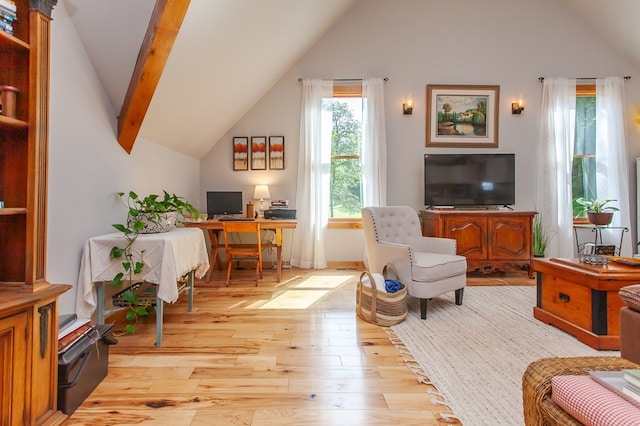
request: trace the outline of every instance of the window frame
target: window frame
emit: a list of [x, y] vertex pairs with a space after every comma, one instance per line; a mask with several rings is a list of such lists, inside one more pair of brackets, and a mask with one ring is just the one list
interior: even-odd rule
[[[350, 82], [346, 84], [334, 84], [333, 91], [333, 98], [345, 98], [362, 97], [362, 84], [355, 84]], [[358, 218], [329, 218], [328, 223], [328, 229], [362, 229], [362, 217]], [[361, 155], [335, 156], [332, 155], [331, 159], [354, 159], [361, 158]]]
[[[576, 84], [576, 97], [596, 96], [596, 85], [592, 83], [590, 84]], [[573, 217], [573, 224], [589, 224], [589, 221], [587, 217]], [[583, 156], [576, 156], [575, 153], [572, 157], [572, 162], [577, 157], [585, 157]], [[573, 193], [572, 196], [573, 199]]]

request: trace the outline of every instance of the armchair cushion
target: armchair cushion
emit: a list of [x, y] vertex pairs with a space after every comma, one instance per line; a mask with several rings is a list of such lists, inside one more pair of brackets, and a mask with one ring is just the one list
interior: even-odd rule
[[621, 288], [618, 293], [621, 298], [626, 305], [631, 309], [640, 312], [640, 284], [626, 286]]
[[640, 408], [596, 382], [588, 375], [562, 375], [551, 378], [551, 398], [553, 402], [579, 421], [586, 425], [631, 425], [638, 424], [638, 416], [640, 416]]
[[414, 252], [414, 262], [412, 266], [411, 276], [413, 281], [424, 282], [428, 282], [439, 281], [448, 278], [465, 274], [467, 266], [466, 259], [462, 256], [447, 254], [432, 253], [418, 252]]

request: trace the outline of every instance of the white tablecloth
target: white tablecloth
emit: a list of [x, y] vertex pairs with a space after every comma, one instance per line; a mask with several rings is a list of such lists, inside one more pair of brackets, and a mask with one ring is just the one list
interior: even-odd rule
[[[209, 268], [209, 264], [206, 245], [203, 233], [199, 228], [177, 228], [165, 233], [139, 235], [132, 247], [137, 260], [142, 251], [143, 271], [135, 278], [158, 284], [158, 297], [166, 302], [173, 303], [178, 299], [178, 288], [177, 281], [188, 272], [195, 271], [196, 278], [202, 278]], [[90, 238], [85, 244], [81, 261], [76, 302], [76, 313], [79, 319], [89, 319], [96, 309], [96, 291], [94, 282], [111, 281], [118, 272], [124, 272], [121, 259], [111, 259], [109, 255], [112, 247], [117, 246], [123, 248], [127, 241], [120, 232]]]

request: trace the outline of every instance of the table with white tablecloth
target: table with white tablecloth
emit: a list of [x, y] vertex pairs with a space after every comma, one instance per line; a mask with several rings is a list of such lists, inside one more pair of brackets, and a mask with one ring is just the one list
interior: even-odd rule
[[[188, 274], [189, 312], [192, 308], [193, 298], [193, 277], [202, 278], [209, 268], [207, 249], [203, 232], [195, 228], [176, 228], [168, 232], [152, 234], [140, 234], [131, 247], [136, 260], [145, 263], [141, 273], [135, 276], [136, 280], [157, 284], [156, 323], [156, 345], [160, 347], [162, 340], [162, 315], [164, 302], [173, 303], [179, 298], [178, 281], [184, 276]], [[93, 237], [86, 241], [81, 261], [76, 302], [76, 313], [79, 318], [89, 319], [97, 309], [97, 322], [101, 325], [104, 321], [104, 285], [115, 277], [119, 272], [123, 272], [123, 259], [112, 259], [109, 254], [114, 246], [123, 248], [128, 242], [122, 233], [114, 233]]]

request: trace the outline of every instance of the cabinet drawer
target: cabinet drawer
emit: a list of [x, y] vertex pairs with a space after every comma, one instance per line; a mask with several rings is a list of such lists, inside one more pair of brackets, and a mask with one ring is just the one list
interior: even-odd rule
[[583, 329], [588, 330], [592, 329], [592, 307], [591, 290], [586, 287], [564, 279], [559, 277], [550, 276], [545, 274], [542, 278], [541, 287], [541, 308]]

